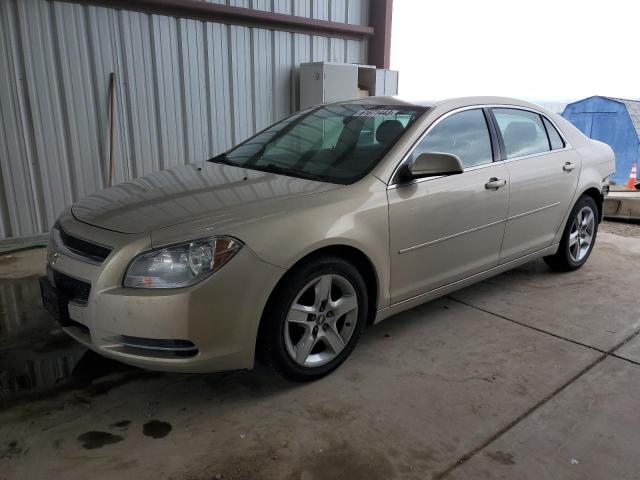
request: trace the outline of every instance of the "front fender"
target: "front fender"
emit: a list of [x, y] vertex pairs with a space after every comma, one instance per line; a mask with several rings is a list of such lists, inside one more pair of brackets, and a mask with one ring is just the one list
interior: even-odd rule
[[229, 233], [244, 241], [263, 261], [283, 268], [289, 269], [303, 258], [322, 248], [333, 246], [349, 246], [362, 252], [370, 261], [378, 279], [378, 308], [386, 307], [389, 302], [389, 246], [388, 213], [386, 186], [374, 176], [370, 180], [320, 195], [301, 199], [278, 214], [267, 217], [260, 221], [254, 221], [234, 226]]

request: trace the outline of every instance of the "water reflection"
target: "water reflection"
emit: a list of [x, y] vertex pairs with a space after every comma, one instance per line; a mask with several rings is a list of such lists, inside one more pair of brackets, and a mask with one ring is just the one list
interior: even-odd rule
[[51, 320], [41, 306], [40, 301], [38, 278], [37, 274], [21, 278], [0, 279], [0, 345], [3, 345], [16, 337], [22, 336], [30, 331], [38, 331], [52, 326]]
[[[76, 364], [87, 350], [62, 332], [41, 305], [37, 274], [19, 278], [0, 278], [0, 403], [29, 392], [39, 393], [59, 384], [71, 375]], [[4, 269], [7, 262], [2, 262]]]
[[[33, 344], [21, 345], [8, 344], [3, 347], [0, 353], [0, 402], [6, 401], [25, 393], [40, 393], [58, 385], [73, 374], [76, 363], [85, 355], [85, 349], [61, 332], [52, 335], [47, 339], [42, 339]], [[40, 346], [44, 345], [44, 349]]]
[[[103, 357], [87, 349], [64, 333], [42, 305], [38, 279], [44, 270], [45, 262], [45, 252], [43, 248], [10, 254], [0, 255], [0, 408], [27, 396], [31, 399], [44, 397], [57, 392], [62, 388], [83, 388], [88, 396], [104, 394], [112, 387], [138, 378], [154, 378], [146, 372]], [[108, 379], [94, 380], [118, 372], [116, 376]]]

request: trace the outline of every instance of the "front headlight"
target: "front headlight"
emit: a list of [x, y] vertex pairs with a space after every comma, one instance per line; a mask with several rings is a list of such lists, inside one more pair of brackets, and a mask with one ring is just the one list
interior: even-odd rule
[[139, 255], [130, 264], [124, 279], [124, 286], [138, 288], [176, 288], [190, 286], [204, 279], [220, 268], [226, 263], [240, 250], [243, 245], [239, 240], [228, 237], [212, 237], [214, 238], [193, 241], [156, 250]]

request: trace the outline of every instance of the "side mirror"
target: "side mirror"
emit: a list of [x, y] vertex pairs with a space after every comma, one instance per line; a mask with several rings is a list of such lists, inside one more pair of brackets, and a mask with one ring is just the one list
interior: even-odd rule
[[434, 152], [427, 152], [419, 155], [412, 164], [406, 167], [405, 177], [407, 176], [412, 179], [434, 176], [450, 175], [463, 173], [463, 166], [459, 157], [453, 154]]

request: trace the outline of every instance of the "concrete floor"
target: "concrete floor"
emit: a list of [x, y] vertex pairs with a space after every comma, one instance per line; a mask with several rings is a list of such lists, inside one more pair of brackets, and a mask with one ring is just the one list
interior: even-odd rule
[[569, 274], [552, 274], [541, 260], [399, 315], [368, 329], [351, 358], [333, 375], [312, 384], [287, 383], [262, 366], [251, 372], [191, 376], [152, 373], [125, 367], [85, 352], [58, 332], [38, 307], [34, 273], [44, 261], [41, 249], [0, 257], [0, 340], [0, 479], [44, 478], [231, 479], [425, 479], [429, 478], [608, 479], [640, 479], [640, 302], [636, 301], [640, 275], [640, 226], [605, 223], [592, 256], [583, 270]]

